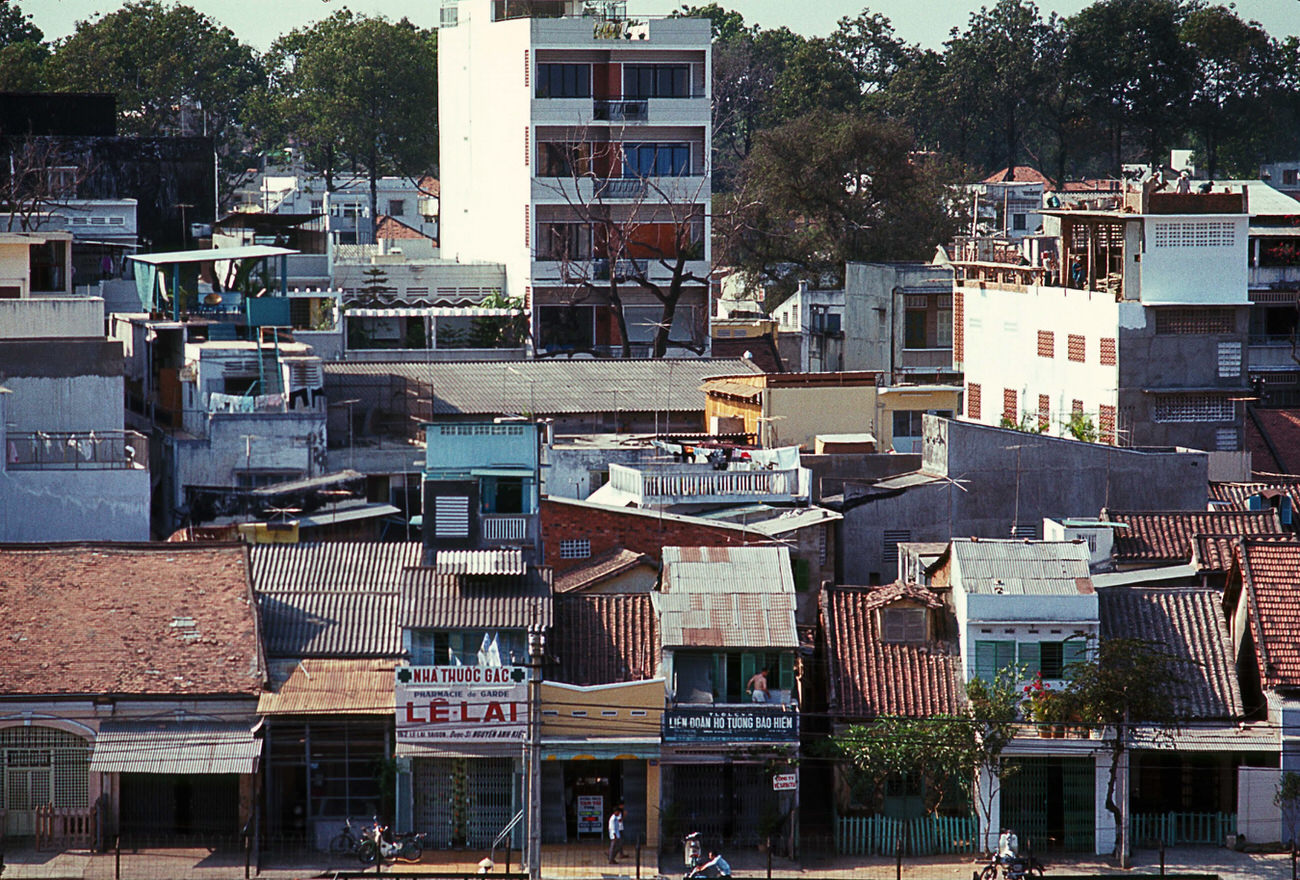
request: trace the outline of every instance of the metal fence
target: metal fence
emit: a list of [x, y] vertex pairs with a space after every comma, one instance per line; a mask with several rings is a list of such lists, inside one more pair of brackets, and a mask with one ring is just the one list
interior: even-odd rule
[[1224, 846], [1228, 835], [1236, 833], [1236, 814], [1217, 812], [1170, 812], [1158, 814], [1134, 814], [1131, 821], [1131, 834], [1135, 845], [1142, 846], [1193, 844]]
[[80, 432], [32, 432], [7, 434], [4, 452], [7, 470], [72, 469], [148, 469], [148, 440], [141, 434], [131, 431], [109, 431]]
[[835, 848], [838, 855], [895, 855], [901, 843], [905, 856], [976, 853], [977, 849], [978, 825], [975, 816], [955, 817], [931, 815], [909, 819], [897, 819], [880, 815], [863, 816], [838, 816], [835, 820]]

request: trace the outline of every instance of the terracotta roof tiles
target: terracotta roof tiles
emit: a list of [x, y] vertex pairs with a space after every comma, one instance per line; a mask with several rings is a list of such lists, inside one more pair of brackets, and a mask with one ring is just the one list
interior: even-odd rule
[[892, 587], [869, 589], [857, 587], [837, 587], [821, 591], [821, 620], [828, 647], [828, 684], [832, 712], [844, 718], [864, 719], [882, 716], [919, 717], [960, 712], [965, 701], [960, 672], [960, 659], [956, 644], [944, 641], [928, 641], [921, 643], [885, 643], [880, 633], [876, 609], [892, 599], [911, 598], [918, 586], [904, 592]]
[[1113, 550], [1114, 560], [1119, 563], [1187, 562], [1192, 559], [1193, 541], [1196, 535], [1230, 535], [1249, 536], [1279, 534], [1282, 528], [1275, 511], [1123, 511], [1103, 509], [1100, 516], [1103, 521], [1126, 524], [1127, 528], [1116, 529]]
[[554, 623], [548, 654], [555, 659], [555, 668], [547, 674], [551, 680], [585, 686], [648, 679], [656, 676], [660, 649], [656, 617], [651, 596], [647, 593], [589, 595], [577, 594], [557, 595], [554, 600]]
[[1254, 637], [1261, 682], [1265, 688], [1300, 687], [1300, 599], [1300, 543], [1257, 541], [1246, 539], [1241, 541], [1241, 573], [1250, 607], [1249, 615]]
[[258, 621], [249, 584], [248, 553], [244, 545], [159, 543], [155, 544], [68, 544], [0, 546], [0, 631], [6, 644], [0, 660], [0, 694], [250, 695], [260, 693], [266, 676], [258, 638]]

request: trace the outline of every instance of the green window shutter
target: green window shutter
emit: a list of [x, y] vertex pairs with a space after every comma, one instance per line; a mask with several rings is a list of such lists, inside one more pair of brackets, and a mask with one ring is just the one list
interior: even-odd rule
[[810, 567], [807, 559], [799, 559], [797, 558], [792, 560], [793, 566], [793, 575], [796, 592], [804, 592], [809, 588], [810, 572]]
[[[759, 660], [758, 656], [752, 653], [746, 652], [741, 655], [741, 680], [739, 690], [741, 699], [745, 700], [749, 699], [749, 694], [747, 690], [748, 684], [751, 678], [758, 670], [758, 666]], [[773, 684], [769, 682], [769, 688]]]
[[1041, 671], [1041, 650], [1039, 642], [1024, 642], [1019, 644], [1019, 664], [1024, 667], [1028, 676], [1032, 677]]
[[1089, 655], [1089, 644], [1087, 639], [1082, 637], [1075, 637], [1063, 641], [1063, 661], [1064, 673], [1067, 678], [1072, 678], [1072, 666], [1087, 662]]
[[714, 661], [714, 670], [713, 693], [715, 702], [725, 702], [727, 697], [727, 659], [724, 653], [718, 652], [713, 655]]
[[973, 673], [974, 677], [987, 681], [992, 681], [996, 668], [996, 655], [997, 643], [993, 641], [981, 641], [975, 641], [975, 661]]
[[1016, 642], [1012, 641], [999, 641], [997, 643], [996, 667], [995, 671], [1012, 666], [1016, 665]]
[[788, 652], [782, 652], [779, 658], [779, 688], [785, 691], [789, 691], [792, 695], [795, 687], [795, 654]]

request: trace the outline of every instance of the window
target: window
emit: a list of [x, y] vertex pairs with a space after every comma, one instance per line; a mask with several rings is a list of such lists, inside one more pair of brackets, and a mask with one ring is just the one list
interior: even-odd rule
[[1036, 524], [1032, 523], [1014, 523], [1011, 529], [1011, 537], [1015, 539], [1036, 539], [1037, 535], [1037, 529]]
[[1300, 183], [1300, 170], [1294, 169], [1285, 169], [1282, 173], [1282, 184], [1288, 186], [1294, 186]]
[[1019, 643], [1019, 663], [1031, 677], [1038, 672], [1044, 679], [1059, 680], [1066, 678], [1072, 665], [1082, 662], [1087, 658], [1087, 640], [1081, 637], [1058, 641], [1024, 642]]
[[537, 65], [536, 98], [588, 98], [592, 96], [591, 83], [591, 66], [586, 64], [571, 64], [543, 63]]
[[497, 666], [527, 662], [526, 636], [523, 632], [512, 630], [471, 630], [446, 631], [430, 630], [411, 630], [411, 658], [414, 665]]
[[1222, 378], [1234, 378], [1241, 376], [1242, 356], [1242, 344], [1238, 342], [1220, 342], [1218, 346], [1218, 375]]
[[1046, 430], [1050, 425], [1050, 396], [1040, 394], [1038, 397], [1038, 426], [1040, 430]]
[[1161, 335], [1184, 334], [1205, 335], [1233, 333], [1235, 329], [1234, 313], [1230, 310], [1220, 309], [1161, 308], [1156, 310], [1156, 333]]
[[531, 513], [531, 480], [523, 477], [514, 477], [496, 476], [480, 478], [480, 508], [482, 513], [503, 515]]
[[469, 498], [465, 496], [435, 496], [434, 501], [434, 537], [439, 538], [461, 538], [469, 536]]
[[936, 347], [941, 348], [953, 347], [953, 310], [940, 308], [936, 313], [937, 322], [936, 329]]
[[882, 551], [882, 561], [886, 564], [896, 564], [898, 557], [898, 543], [903, 542], [911, 541], [911, 532], [907, 529], [891, 530], [886, 528], [883, 532]]
[[398, 217], [403, 216], [405, 212], [404, 204], [405, 204], [404, 200], [397, 199], [393, 199], [388, 201], [388, 212], [389, 216]]
[[1227, 395], [1207, 394], [1193, 394], [1179, 395], [1168, 394], [1156, 396], [1154, 418], [1158, 422], [1221, 422], [1233, 421], [1235, 417], [1235, 409], [1233, 401]]
[[572, 177], [585, 175], [591, 173], [591, 148], [589, 144], [583, 143], [576, 144], [566, 143], [543, 142], [538, 144], [538, 158], [537, 177]]
[[680, 143], [659, 143], [655, 144], [627, 144], [623, 149], [625, 160], [623, 164], [623, 174], [624, 178], [686, 176], [690, 174], [691, 160], [689, 145]]
[[570, 306], [542, 306], [538, 308], [538, 332], [541, 348], [547, 352], [568, 351], [590, 351], [594, 344], [594, 330], [595, 310], [593, 306], [574, 305]]
[[964, 293], [958, 290], [953, 296], [952, 333], [951, 345], [952, 343], [954, 361], [960, 364], [964, 359]]
[[968, 383], [967, 387], [966, 404], [966, 412], [968, 417], [977, 420], [981, 418], [981, 385], [977, 383]]
[[624, 97], [629, 99], [644, 98], [685, 98], [691, 96], [690, 77], [690, 66], [685, 64], [657, 65], [631, 64], [624, 66]]
[[1012, 640], [976, 640], [974, 644], [975, 650], [975, 660], [972, 676], [989, 682], [993, 681], [999, 670], [1016, 664], [1016, 642]]
[[1086, 359], [1086, 343], [1084, 335], [1073, 334], [1069, 334], [1067, 340], [1067, 354], [1068, 360], [1072, 362], [1083, 363]]
[[1022, 213], [1016, 213], [1012, 215], [1012, 229], [1018, 231], [1024, 231], [1027, 227], [1027, 215]]
[[1003, 408], [1002, 417], [1013, 422], [1018, 422], [1018, 408], [1017, 391], [1010, 389], [1004, 389], [1003, 394]]
[[1238, 451], [1240, 447], [1237, 429], [1233, 427], [1217, 428], [1215, 434], [1215, 447], [1217, 451]]
[[1235, 227], [1231, 221], [1165, 221], [1153, 222], [1152, 246], [1156, 248], [1179, 247], [1177, 248], [1232, 247], [1235, 242]]
[[926, 608], [883, 608], [881, 612], [882, 634], [885, 642], [894, 643], [914, 643], [926, 641]]
[[549, 260], [586, 260], [592, 257], [592, 236], [591, 227], [581, 223], [541, 223], [539, 229], [538, 258]]
[[923, 413], [920, 411], [902, 410], [893, 412], [893, 438], [896, 440], [900, 438], [910, 438], [922, 436], [922, 419]]
[[591, 547], [589, 539], [572, 539], [560, 541], [560, 559], [582, 559], [591, 557]]
[[1112, 338], [1102, 338], [1100, 341], [1100, 363], [1105, 366], [1115, 366], [1117, 363], [1117, 346], [1116, 339]]
[[927, 314], [925, 310], [915, 309], [906, 309], [904, 320], [904, 349], [923, 349], [927, 347], [926, 332], [926, 320]]
[[1045, 358], [1054, 358], [1054, 333], [1051, 331], [1044, 331], [1040, 330], [1037, 334], [1037, 356]]
[[1099, 408], [1098, 428], [1100, 442], [1114, 445], [1116, 438], [1116, 407], [1102, 404]]

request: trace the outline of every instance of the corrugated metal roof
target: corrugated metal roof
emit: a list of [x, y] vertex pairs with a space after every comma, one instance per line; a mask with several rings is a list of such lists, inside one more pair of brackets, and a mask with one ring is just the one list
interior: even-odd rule
[[951, 551], [958, 565], [961, 588], [970, 593], [995, 593], [1037, 595], [1075, 595], [1092, 592], [1088, 547], [1082, 542], [977, 539], [953, 539]]
[[788, 548], [783, 547], [664, 547], [662, 557], [664, 574], [662, 590], [665, 594], [676, 592], [711, 593], [732, 593], [736, 592], [769, 594], [794, 593], [794, 583]]
[[342, 362], [324, 364], [327, 392], [331, 383], [362, 376], [377, 377], [395, 376], [433, 388], [433, 415], [492, 415], [527, 411], [540, 416], [598, 411], [645, 412], [663, 411], [688, 412], [704, 410], [704, 394], [698, 390], [704, 379], [724, 373], [758, 373], [763, 372], [748, 360], [676, 359], [595, 359], [591, 360], [530, 360], [503, 362], [368, 363]]
[[1235, 719], [1243, 714], [1243, 706], [1228, 626], [1221, 607], [1223, 593], [1213, 589], [1112, 587], [1098, 592], [1101, 639], [1138, 639], [1157, 644], [1172, 656], [1173, 679], [1159, 683], [1178, 704], [1180, 715], [1190, 719]]
[[333, 591], [266, 592], [257, 595], [266, 654], [272, 657], [397, 657], [403, 653], [401, 633], [397, 620], [399, 591], [369, 592]]
[[431, 566], [404, 570], [401, 594], [401, 626], [437, 629], [475, 629], [498, 628], [537, 630], [549, 629], [552, 622], [551, 569], [530, 567], [525, 575], [461, 575], [442, 572]]
[[739, 398], [748, 401], [753, 401], [760, 398], [764, 389], [760, 386], [752, 385], [730, 379], [720, 378], [707, 380], [699, 387], [702, 392]]
[[390, 715], [394, 710], [394, 660], [378, 660], [306, 659], [294, 665], [287, 676], [274, 676], [272, 684], [273, 692], [264, 694], [259, 698], [258, 713], [262, 715], [358, 714], [375, 715]]
[[248, 724], [194, 721], [110, 721], [102, 722], [95, 740], [89, 768], [92, 772], [170, 774], [250, 774], [255, 772], [262, 745]]
[[251, 551], [253, 588], [260, 593], [295, 591], [396, 591], [399, 587], [403, 568], [420, 564], [423, 551], [421, 542], [322, 542], [314, 543], [255, 545]]
[[528, 568], [524, 560], [522, 548], [500, 548], [479, 550], [438, 550], [435, 559], [435, 566], [438, 572], [449, 574], [478, 575], [524, 575]]
[[787, 547], [666, 547], [663, 551], [663, 591], [654, 597], [660, 614], [661, 640], [665, 647], [799, 647], [794, 615], [795, 603], [793, 575]]

